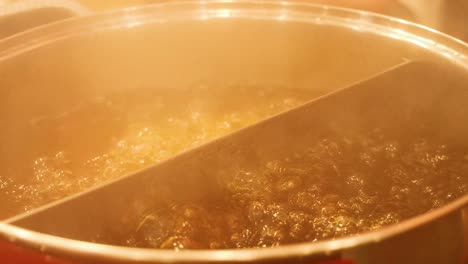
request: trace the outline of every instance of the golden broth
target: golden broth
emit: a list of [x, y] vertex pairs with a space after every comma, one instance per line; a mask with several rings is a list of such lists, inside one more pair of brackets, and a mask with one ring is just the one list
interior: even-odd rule
[[102, 97], [98, 97], [70, 108], [69, 112], [62, 112], [32, 120], [27, 128], [34, 144], [16, 152], [12, 150], [0, 170], [0, 197], [3, 201], [0, 217], [9, 217], [81, 191], [100, 183], [151, 165], [168, 158], [184, 150], [258, 121], [266, 117], [293, 107], [317, 95], [315, 91], [250, 87], [215, 90], [201, 86], [190, 89], [161, 89], [157, 90], [149, 89], [144, 93], [134, 94], [125, 93]]

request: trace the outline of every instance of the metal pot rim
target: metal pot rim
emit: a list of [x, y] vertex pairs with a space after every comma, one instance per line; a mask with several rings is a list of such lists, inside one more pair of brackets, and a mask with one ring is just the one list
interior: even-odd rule
[[[381, 35], [385, 38], [395, 38], [429, 50], [454, 63], [468, 70], [468, 45], [462, 41], [429, 28], [399, 19], [372, 13], [344, 8], [288, 1], [217, 0], [215, 1], [175, 1], [113, 11], [73, 18], [38, 27], [2, 40], [0, 40], [0, 63], [46, 45], [85, 34], [94, 34], [101, 31], [131, 28], [154, 23], [164, 23], [168, 21], [197, 19], [201, 20], [239, 18], [248, 19], [259, 19], [275, 21], [291, 21], [318, 24], [334, 25], [357, 31]], [[341, 250], [367, 244], [376, 243], [429, 223], [453, 212], [468, 204], [468, 194], [447, 205], [419, 216], [373, 231], [330, 241], [312, 242], [281, 246], [277, 248], [218, 250], [188, 250], [180, 252], [169, 250], [161, 250], [133, 248], [105, 245], [68, 239], [31, 231], [0, 222], [0, 236], [10, 242], [47, 253], [83, 259], [102, 259], [123, 262], [131, 261], [169, 263], [178, 262], [243, 262], [274, 259], [297, 258], [314, 255], [318, 256], [331, 255]]]

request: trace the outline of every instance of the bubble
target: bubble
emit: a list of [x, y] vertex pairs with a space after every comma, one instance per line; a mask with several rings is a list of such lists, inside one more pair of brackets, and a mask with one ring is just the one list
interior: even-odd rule
[[176, 251], [178, 251], [186, 249], [194, 249], [201, 248], [201, 247], [195, 240], [185, 237], [175, 236], [171, 236], [173, 237], [170, 237], [161, 244], [160, 248], [163, 249], [173, 249]]

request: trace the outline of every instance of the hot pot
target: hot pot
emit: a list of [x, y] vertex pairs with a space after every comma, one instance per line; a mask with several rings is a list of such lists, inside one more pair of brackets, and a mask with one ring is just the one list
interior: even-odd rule
[[[21, 163], [21, 158], [35, 153], [30, 149], [49, 144], [47, 134], [40, 143], [27, 127], [28, 122], [53, 112], [65, 111], [72, 106], [97, 95], [102, 96], [115, 91], [138, 93], [150, 85], [164, 85], [174, 87], [188, 87], [202, 84], [207, 87], [233, 89], [239, 85], [250, 84], [277, 87], [305, 87], [326, 92], [365, 78], [404, 61], [422, 59], [449, 65], [463, 71], [468, 70], [468, 47], [465, 43], [430, 29], [401, 20], [366, 12], [288, 1], [171, 1], [147, 6], [73, 18], [36, 28], [0, 41], [0, 88], [1, 166], [7, 169], [11, 163]], [[468, 195], [447, 205], [420, 216], [375, 231], [336, 240], [284, 246], [265, 249], [174, 251], [117, 247], [67, 239], [30, 231], [0, 222], [1, 256], [9, 263], [210, 263], [214, 262], [331, 263], [462, 263], [467, 260], [468, 249], [467, 209]], [[91, 146], [100, 144], [99, 135], [75, 135], [81, 138], [76, 147], [86, 142]]]

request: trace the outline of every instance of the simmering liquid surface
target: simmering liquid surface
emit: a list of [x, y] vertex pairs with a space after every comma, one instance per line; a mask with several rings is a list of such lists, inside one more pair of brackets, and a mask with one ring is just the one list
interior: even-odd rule
[[[343, 134], [330, 134], [307, 143], [302, 150], [275, 160], [266, 161], [255, 168], [238, 168], [223, 185], [224, 194], [215, 201], [165, 203], [136, 216], [130, 234], [106, 235], [96, 241], [127, 246], [174, 249], [269, 247], [283, 244], [331, 239], [376, 229], [437, 208], [467, 193], [468, 189], [468, 150], [429, 138], [422, 134], [403, 138], [388, 136], [381, 129], [374, 128]], [[0, 170], [0, 197], [6, 206], [0, 212], [0, 217], [8, 217], [84, 190], [97, 184], [154, 164], [175, 155], [179, 152], [303, 103], [318, 94], [310, 91], [289, 89], [263, 89], [250, 87], [215, 91], [208, 89], [154, 91], [138, 95], [120, 94], [94, 99], [75, 107], [68, 112], [44, 117], [31, 121], [31, 126], [36, 142], [45, 141], [44, 146], [35, 149], [22, 160]]]
[[212, 249], [227, 248], [270, 247], [284, 244], [337, 238], [386, 226], [439, 207], [467, 193], [468, 189], [468, 150], [432, 141], [422, 135], [404, 139], [386, 136], [379, 128], [370, 131], [345, 135], [331, 135], [310, 143], [303, 150], [280, 159], [267, 162], [254, 169], [232, 171], [232, 176], [223, 186], [224, 196], [196, 203], [190, 202], [167, 203], [150, 210], [134, 223], [134, 232], [106, 241], [127, 246], [173, 249], [177, 250], [207, 248]]
[[0, 218], [10, 217], [53, 201], [84, 190], [102, 182], [118, 177], [151, 165], [168, 158], [183, 150], [251, 124], [269, 116], [293, 107], [318, 95], [317, 92], [287, 88], [232, 87], [217, 90], [202, 86], [191, 89], [164, 89], [125, 93], [96, 98], [72, 107], [67, 111], [31, 120], [29, 128], [31, 140], [39, 145], [27, 146], [16, 155], [10, 150], [10, 159], [0, 169], [0, 197], [2, 204]]

